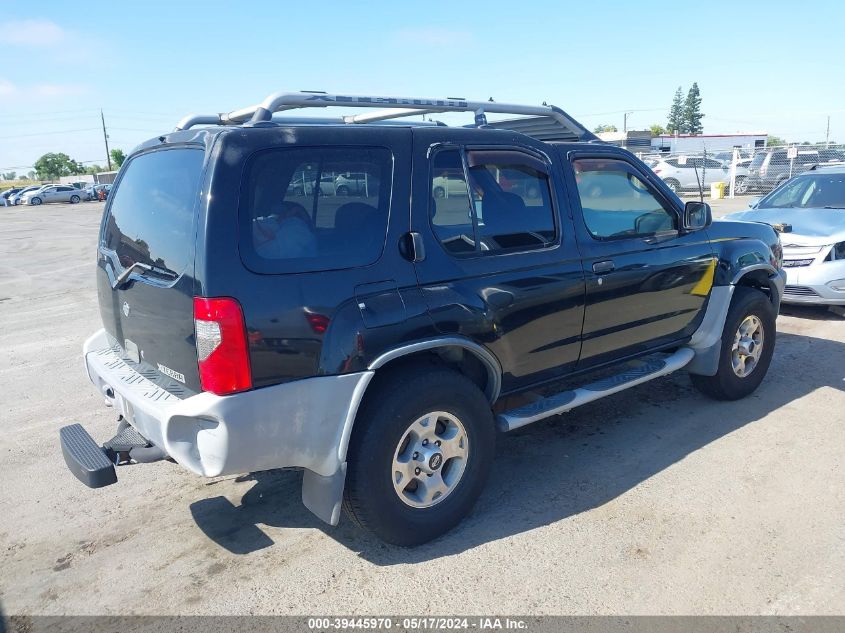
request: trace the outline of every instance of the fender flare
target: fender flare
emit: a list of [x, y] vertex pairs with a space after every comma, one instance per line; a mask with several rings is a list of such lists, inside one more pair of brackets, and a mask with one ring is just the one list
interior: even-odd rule
[[360, 405], [377, 370], [392, 361], [418, 352], [446, 347], [459, 347], [474, 355], [486, 368], [488, 377], [486, 395], [491, 405], [497, 400], [501, 389], [502, 367], [495, 355], [484, 347], [466, 338], [458, 336], [442, 336], [406, 343], [383, 352], [370, 362], [355, 388], [347, 410], [340, 441], [337, 446], [338, 470], [332, 475], [324, 476], [308, 469], [304, 470], [302, 486], [302, 500], [305, 506], [319, 518], [332, 525], [338, 524], [345, 483], [347, 454], [349, 443]]
[[744, 276], [758, 270], [765, 271], [770, 280], [771, 298], [776, 310], [779, 308], [785, 277], [783, 271], [779, 271], [769, 264], [753, 264], [737, 270], [729, 285], [713, 286], [702, 322], [687, 344], [695, 351], [696, 355], [686, 368], [690, 373], [713, 376], [717, 372], [721, 349], [721, 341], [725, 323], [735, 289]]

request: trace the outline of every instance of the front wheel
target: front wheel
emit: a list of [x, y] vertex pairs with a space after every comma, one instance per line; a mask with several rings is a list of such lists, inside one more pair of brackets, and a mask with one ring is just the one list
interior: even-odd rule
[[71, 204], [76, 204], [80, 202], [80, 197], [77, 195], [73, 195], [70, 199]]
[[345, 197], [350, 195], [350, 191], [348, 187], [344, 185], [342, 185], [336, 188], [336, 195]]
[[36, 206], [41, 205], [42, 201], [40, 197], [35, 197], [31, 199], [30, 204]]
[[680, 191], [680, 185], [679, 181], [670, 178], [664, 181], [666, 185], [673, 193], [678, 194]]
[[348, 466], [343, 508], [354, 521], [373, 532], [384, 541], [405, 547], [422, 544], [443, 534], [459, 523], [470, 510], [480, 493], [488, 476], [493, 459], [495, 440], [495, 427], [489, 403], [479, 388], [462, 374], [447, 369], [411, 366], [394, 372], [387, 378], [373, 385], [357, 417], [348, 452]]
[[737, 286], [723, 329], [718, 370], [714, 376], [690, 375], [694, 386], [706, 395], [719, 400], [736, 400], [751, 394], [760, 385], [768, 370], [776, 342], [775, 309], [768, 297], [757, 289]]

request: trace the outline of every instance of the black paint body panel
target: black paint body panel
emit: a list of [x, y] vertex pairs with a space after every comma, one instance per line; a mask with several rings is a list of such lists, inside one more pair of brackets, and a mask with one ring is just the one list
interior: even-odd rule
[[[207, 157], [202, 194], [197, 209], [195, 244], [187, 244], [195, 264], [168, 288], [154, 287], [143, 280], [132, 281], [125, 290], [112, 291], [103, 263], [97, 269], [102, 321], [119, 342], [134, 337], [144, 342], [145, 356], [185, 374], [188, 388], [199, 389], [191, 310], [192, 296], [237, 298], [244, 311], [255, 388], [307, 377], [361, 371], [382, 353], [406, 343], [441, 336], [460, 335], [489, 349], [501, 363], [503, 392], [511, 392], [656, 349], [682, 345], [702, 320], [710, 285], [702, 295], [702, 279], [723, 285], [731, 282], [733, 272], [751, 262], [770, 262], [778, 238], [768, 226], [721, 222], [703, 230], [654, 241], [595, 242], [584, 229], [570, 158], [576, 154], [613, 156], [632, 162], [680, 215], [683, 204], [643, 164], [623, 149], [588, 143], [549, 145], [506, 130], [435, 127], [305, 125], [228, 128], [178, 132], [147, 142], [139, 152], [179, 143], [195, 143], [205, 148]], [[239, 207], [244, 166], [250, 155], [272, 147], [362, 145], [388, 148], [394, 158], [388, 229], [381, 258], [370, 266], [322, 272], [278, 274], [254, 273], [243, 264], [239, 249]], [[529, 151], [549, 164], [559, 238], [551, 247], [527, 252], [459, 259], [445, 252], [430, 227], [429, 156], [433, 146], [507, 147]], [[413, 264], [399, 248], [408, 231], [419, 232], [425, 247], [425, 258]], [[139, 312], [130, 325], [118, 316], [123, 301], [128, 299]], [[612, 273], [596, 275], [591, 264], [611, 257], [617, 265]], [[326, 331], [316, 331], [308, 315], [328, 319]]]

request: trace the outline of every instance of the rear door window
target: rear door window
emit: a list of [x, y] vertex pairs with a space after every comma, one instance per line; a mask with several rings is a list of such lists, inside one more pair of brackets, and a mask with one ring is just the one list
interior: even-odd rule
[[200, 191], [205, 151], [198, 148], [176, 148], [151, 152], [131, 158], [112, 195], [102, 239], [102, 247], [115, 254], [124, 269], [138, 262], [180, 275], [187, 267], [193, 251], [195, 216]]
[[246, 265], [259, 272], [303, 272], [350, 268], [368, 265], [378, 260], [383, 250], [387, 230], [392, 174], [392, 154], [385, 148], [353, 147], [316, 147], [312, 148], [276, 149], [260, 152], [250, 160], [242, 186], [240, 215], [241, 221], [241, 252]]
[[434, 231], [446, 250], [454, 254], [491, 253], [530, 250], [552, 246], [556, 238], [556, 231], [547, 164], [532, 155], [514, 150], [472, 150], [465, 153], [466, 169], [459, 149], [448, 149], [437, 153], [432, 164], [431, 195], [432, 207], [431, 218]]

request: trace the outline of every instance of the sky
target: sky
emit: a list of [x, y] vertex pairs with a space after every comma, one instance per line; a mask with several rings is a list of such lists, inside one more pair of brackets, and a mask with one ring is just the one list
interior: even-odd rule
[[647, 129], [653, 122], [664, 125], [675, 90], [698, 82], [702, 98], [704, 133], [765, 132], [794, 141], [824, 141], [828, 115], [831, 139], [845, 142], [845, 69], [840, 34], [845, 20], [845, 2], [817, 0], [805, 3], [773, 1], [619, 1], [449, 2], [315, 1], [184, 2], [91, 0], [85, 2], [0, 0], [0, 171], [26, 173], [41, 154], [56, 150], [87, 164], [106, 162], [100, 111], [104, 112], [110, 147], [129, 151], [141, 141], [169, 130], [188, 112], [216, 113], [254, 104], [275, 91], [318, 90], [343, 94], [437, 97], [458, 96], [475, 100], [558, 105], [591, 129], [600, 124], [622, 125], [628, 111], [628, 129]]

